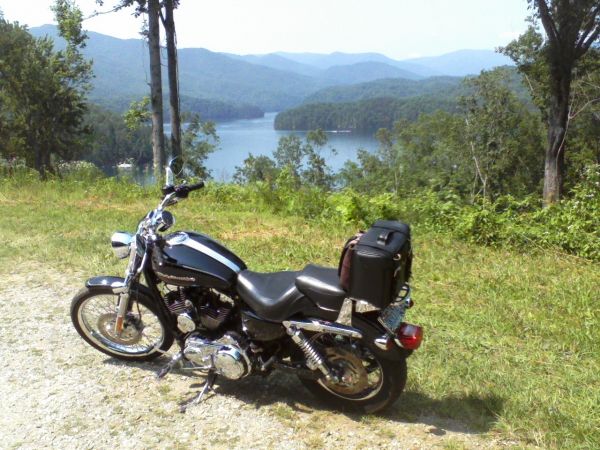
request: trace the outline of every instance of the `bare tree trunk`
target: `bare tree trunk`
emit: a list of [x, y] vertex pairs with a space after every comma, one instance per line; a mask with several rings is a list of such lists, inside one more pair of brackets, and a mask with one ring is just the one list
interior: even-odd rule
[[153, 166], [155, 179], [157, 183], [161, 180], [163, 175], [162, 171], [165, 164], [165, 149], [163, 125], [162, 84], [161, 69], [160, 44], [159, 10], [159, 0], [148, 0], [149, 31], [148, 36], [151, 84], [152, 131], [153, 155]]
[[559, 201], [562, 195], [565, 169], [565, 140], [569, 120], [570, 80], [570, 76], [563, 74], [559, 82], [560, 86], [558, 90], [559, 94], [554, 96], [548, 119], [548, 146], [546, 151], [545, 160], [544, 184], [543, 193], [543, 206], [548, 206]]
[[168, 73], [170, 100], [171, 124], [171, 141], [172, 157], [182, 156], [181, 141], [181, 124], [179, 102], [178, 69], [178, 64], [177, 51], [175, 39], [175, 27], [173, 14], [174, 4], [174, 0], [165, 0], [165, 16], [164, 25], [166, 36], [168, 63]]

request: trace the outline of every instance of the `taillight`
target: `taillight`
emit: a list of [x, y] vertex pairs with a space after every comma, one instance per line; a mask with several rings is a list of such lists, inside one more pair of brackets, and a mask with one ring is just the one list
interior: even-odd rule
[[400, 346], [406, 349], [413, 350], [418, 349], [422, 341], [423, 335], [423, 328], [419, 326], [403, 322], [400, 327], [397, 333], [397, 337], [396, 342], [400, 344]]

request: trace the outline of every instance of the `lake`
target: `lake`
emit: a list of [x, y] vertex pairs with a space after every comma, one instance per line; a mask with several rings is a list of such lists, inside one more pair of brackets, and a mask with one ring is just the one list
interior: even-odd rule
[[[277, 147], [279, 137], [291, 134], [305, 136], [307, 132], [276, 131], [273, 126], [276, 113], [267, 113], [263, 118], [222, 122], [217, 122], [216, 127], [220, 140], [219, 149], [209, 156], [206, 163], [207, 168], [211, 170], [214, 179], [220, 181], [230, 181], [235, 171], [235, 166], [240, 166], [251, 152], [254, 156], [265, 155], [272, 157], [272, 153]], [[363, 148], [369, 151], [375, 151], [378, 145], [374, 137], [367, 135], [359, 135], [352, 133], [327, 132], [328, 143], [321, 151], [321, 155], [325, 158], [329, 166], [335, 171], [339, 170], [347, 160], [355, 160], [358, 148]], [[165, 126], [165, 132], [168, 133], [169, 128]], [[331, 150], [332, 148], [337, 151], [334, 155]]]

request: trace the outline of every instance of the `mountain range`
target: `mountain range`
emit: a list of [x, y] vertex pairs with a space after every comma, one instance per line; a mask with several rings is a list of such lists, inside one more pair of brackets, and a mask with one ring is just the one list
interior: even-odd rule
[[[231, 118], [268, 111], [279, 111], [302, 104], [308, 98], [314, 98], [321, 89], [385, 79], [403, 79], [408, 82], [449, 75], [462, 77], [501, 65], [511, 64], [509, 59], [490, 50], [463, 50], [440, 56], [399, 61], [377, 53], [345, 53], [337, 52], [329, 54], [279, 52], [262, 55], [239, 55], [214, 52], [200, 48], [183, 48], [178, 51], [179, 63], [180, 89], [188, 104], [192, 104], [201, 110], [203, 102], [212, 106], [202, 112], [210, 118], [213, 107], [221, 111], [229, 111]], [[142, 39], [120, 39], [94, 32], [88, 32], [89, 39], [83, 54], [93, 60], [94, 79], [91, 100], [111, 109], [119, 111], [126, 109], [131, 101], [148, 94], [149, 75], [147, 46]], [[54, 39], [58, 49], [65, 46], [53, 24], [29, 29], [37, 37], [48, 36]]]

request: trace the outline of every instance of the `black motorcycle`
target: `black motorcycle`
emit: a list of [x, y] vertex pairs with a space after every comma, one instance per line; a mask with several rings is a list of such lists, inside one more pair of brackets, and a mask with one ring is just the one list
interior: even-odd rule
[[71, 317], [78, 334], [93, 347], [113, 357], [128, 361], [147, 361], [166, 353], [176, 340], [178, 351], [158, 374], [161, 379], [173, 368], [195, 371], [208, 378], [193, 403], [199, 402], [206, 391], [212, 387], [218, 374], [234, 381], [255, 374], [266, 375], [276, 369], [294, 372], [306, 387], [317, 396], [331, 398], [346, 406], [354, 406], [366, 412], [378, 411], [392, 404], [402, 392], [407, 378], [406, 358], [421, 344], [423, 328], [403, 322], [406, 310], [412, 306], [408, 283], [412, 258], [409, 227], [399, 222], [379, 221], [365, 233], [348, 240], [338, 269], [307, 265], [303, 270], [262, 273], [250, 271], [238, 256], [206, 235], [189, 231], [161, 235], [174, 225], [174, 216], [165, 209], [202, 187], [203, 183], [174, 185], [172, 172], [168, 167], [162, 202], [139, 223], [136, 235], [118, 231], [112, 237], [112, 246], [118, 258], [129, 258], [125, 277], [103, 276], [91, 278], [71, 302]]

